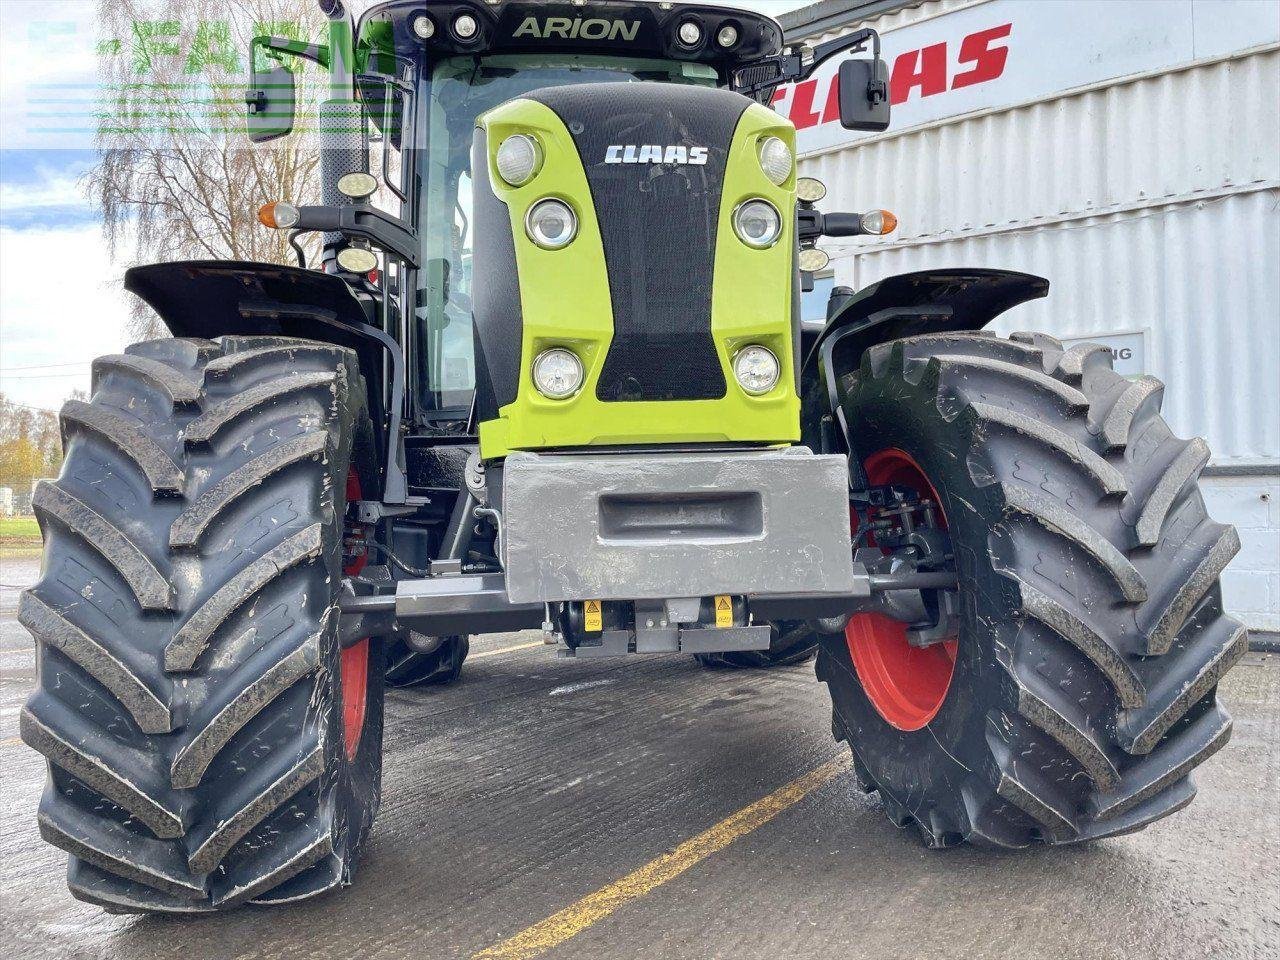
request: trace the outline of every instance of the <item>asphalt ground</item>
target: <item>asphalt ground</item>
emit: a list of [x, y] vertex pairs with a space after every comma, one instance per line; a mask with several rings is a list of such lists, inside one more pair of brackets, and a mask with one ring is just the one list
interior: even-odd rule
[[644, 657], [597, 663], [558, 660], [529, 633], [481, 638], [457, 686], [389, 695], [382, 809], [355, 887], [302, 905], [193, 918], [111, 916], [71, 898], [64, 887], [64, 856], [38, 839], [35, 816], [45, 763], [17, 740], [17, 714], [34, 680], [32, 641], [13, 619], [18, 587], [36, 576], [35, 559], [0, 561], [0, 958], [147, 958], [531, 958], [961, 958], [1280, 958], [1280, 656], [1252, 652], [1224, 683], [1223, 696], [1236, 718], [1235, 738], [1199, 772], [1200, 795], [1189, 809], [1138, 834], [1085, 846], [995, 853], [966, 848], [933, 852], [889, 824], [874, 799], [859, 794], [830, 734], [828, 698], [809, 665], [771, 672], [706, 671], [688, 657]]

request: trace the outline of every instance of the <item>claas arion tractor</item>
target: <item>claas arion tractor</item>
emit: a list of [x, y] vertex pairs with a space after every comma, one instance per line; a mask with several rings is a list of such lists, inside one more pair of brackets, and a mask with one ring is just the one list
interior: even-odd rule
[[[825, 261], [818, 239], [891, 230], [888, 214], [819, 212], [823, 184], [797, 176], [794, 127], [768, 107], [774, 91], [839, 55], [839, 117], [850, 130], [885, 130], [890, 114], [878, 36], [866, 29], [815, 47], [787, 47], [776, 21], [742, 9], [685, 3], [392, 0], [353, 20], [341, 0], [324, 0], [328, 42], [258, 37], [247, 99], [250, 135], [259, 142], [291, 132], [299, 110], [293, 68], [310, 60], [328, 72], [314, 124], [322, 161], [322, 204], [264, 206], [261, 228], [291, 231], [300, 263], [173, 262], [131, 269], [125, 281], [174, 334], [95, 361], [92, 398], [64, 406], [65, 468], [33, 498], [46, 541], [41, 579], [21, 599], [20, 620], [38, 639], [39, 685], [20, 718], [23, 739], [49, 759], [38, 824], [45, 839], [69, 853], [72, 894], [112, 910], [175, 912], [294, 901], [349, 883], [379, 802], [385, 685], [456, 678], [471, 635], [536, 628], [567, 659], [685, 653], [719, 666], [778, 667], [813, 655], [858, 784], [931, 846], [1063, 844], [1131, 832], [1188, 804], [1191, 770], [1226, 742], [1232, 722], [1215, 697], [1218, 680], [1246, 649], [1246, 632], [1224, 613], [1218, 577], [1239, 546], [1234, 529], [1210, 520], [1196, 482], [1209, 450], [1174, 435], [1160, 416], [1161, 382], [1116, 375], [1108, 350], [1033, 333], [998, 338], [982, 329], [1004, 311], [1049, 292], [1044, 278], [988, 268], [946, 269], [889, 277], [859, 291], [836, 289], [824, 324], [801, 323], [797, 302]], [[310, 267], [299, 235], [323, 247]]]

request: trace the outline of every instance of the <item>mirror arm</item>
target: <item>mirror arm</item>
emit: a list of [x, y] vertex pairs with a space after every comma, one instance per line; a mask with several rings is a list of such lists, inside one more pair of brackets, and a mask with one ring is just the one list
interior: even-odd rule
[[847, 51], [852, 53], [863, 52], [868, 42], [872, 42], [872, 60], [879, 60], [881, 56], [881, 42], [878, 32], [870, 28], [865, 28], [851, 34], [822, 43], [813, 48], [813, 60], [804, 76], [811, 74], [823, 63], [836, 55]]
[[[251, 55], [256, 63], [256, 51], [261, 50], [274, 54], [284, 54], [298, 57], [310, 61], [327, 70], [330, 62], [330, 51], [327, 46], [292, 39], [284, 36], [273, 35], [255, 37], [252, 43]], [[276, 61], [280, 62], [279, 56], [272, 56]]]
[[[765, 103], [777, 86], [801, 81], [812, 75], [824, 62], [843, 52], [862, 52], [869, 41], [872, 45], [873, 58], [879, 60], [881, 53], [881, 42], [877, 30], [865, 28], [851, 34], [822, 43], [813, 48], [803, 45], [786, 48], [781, 54], [747, 64], [735, 71], [731, 89]], [[868, 92], [875, 102], [888, 99], [887, 85], [882, 82], [873, 85], [878, 89]], [[760, 71], [769, 71], [767, 76], [760, 78]]]

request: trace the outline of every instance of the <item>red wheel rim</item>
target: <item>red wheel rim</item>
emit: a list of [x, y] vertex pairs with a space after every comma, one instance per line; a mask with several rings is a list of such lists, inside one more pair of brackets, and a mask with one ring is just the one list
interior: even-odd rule
[[[343, 730], [345, 754], [348, 760], [353, 760], [358, 752], [366, 714], [367, 694], [369, 639], [365, 638], [341, 651], [340, 664], [340, 678], [343, 708]], [[348, 474], [346, 489], [346, 498], [348, 503], [362, 499], [359, 477], [353, 467]], [[367, 554], [344, 558], [344, 573], [349, 576], [359, 576], [367, 562]]]
[[[845, 630], [846, 643], [856, 671], [868, 698], [879, 714], [893, 727], [905, 731], [921, 730], [936, 716], [946, 698], [954, 671], [958, 641], [954, 638], [923, 648], [910, 646], [906, 636], [907, 625], [879, 613], [865, 613], [852, 616]], [[874, 453], [864, 463], [869, 483], [874, 486], [895, 484], [907, 487], [937, 505], [939, 523], [945, 530], [946, 520], [940, 498], [922, 469], [909, 454], [895, 447]], [[851, 518], [856, 527], [858, 519], [856, 512]]]

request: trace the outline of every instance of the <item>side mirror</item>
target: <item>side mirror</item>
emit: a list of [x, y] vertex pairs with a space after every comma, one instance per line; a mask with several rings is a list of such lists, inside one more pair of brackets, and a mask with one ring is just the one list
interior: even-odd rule
[[296, 97], [293, 71], [281, 63], [268, 71], [258, 71], [255, 62], [250, 75], [250, 88], [246, 92], [245, 99], [248, 111], [247, 122], [249, 138], [256, 143], [263, 143], [289, 134], [294, 126], [296, 107]]
[[839, 109], [841, 124], [845, 129], [865, 131], [883, 131], [890, 125], [890, 109], [887, 66], [882, 59], [849, 59], [840, 64], [838, 79], [839, 89]]

